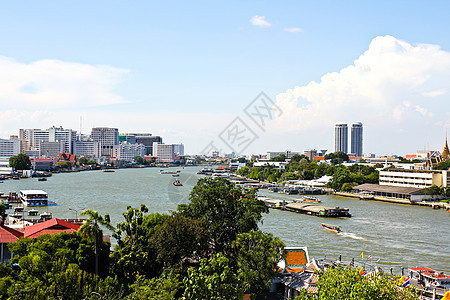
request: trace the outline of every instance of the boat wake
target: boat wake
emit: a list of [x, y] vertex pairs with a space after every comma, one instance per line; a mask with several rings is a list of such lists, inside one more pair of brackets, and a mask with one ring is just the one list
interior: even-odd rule
[[366, 239], [357, 235], [353, 233], [344, 232], [340, 232], [339, 234], [338, 232], [338, 235], [342, 235], [340, 236], [351, 238], [357, 240], [366, 240]]

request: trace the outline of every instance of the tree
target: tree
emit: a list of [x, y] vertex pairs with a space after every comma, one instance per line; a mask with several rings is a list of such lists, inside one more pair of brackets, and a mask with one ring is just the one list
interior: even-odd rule
[[446, 161], [441, 162], [435, 166], [434, 165], [433, 169], [438, 170], [449, 170], [450, 168], [450, 160], [446, 160]]
[[136, 163], [140, 165], [144, 165], [145, 163], [145, 161], [143, 157], [138, 155], [138, 156], [133, 157], [133, 160], [137, 162]]
[[296, 298], [296, 300], [305, 299], [313, 299], [322, 300], [337, 299], [360, 300], [385, 299], [386, 300], [409, 300], [418, 299], [418, 296], [414, 295], [413, 290], [409, 288], [400, 288], [394, 279], [388, 275], [379, 273], [371, 277], [361, 276], [358, 270], [345, 268], [329, 268], [324, 272], [319, 274], [319, 279], [317, 283], [318, 291], [316, 295], [306, 295], [306, 291], [302, 296]]
[[130, 285], [131, 290], [131, 294], [126, 298], [132, 300], [173, 300], [177, 299], [176, 296], [177, 293], [181, 287], [181, 283], [176, 277], [171, 274], [170, 273], [168, 277], [164, 276], [157, 277], [150, 279], [146, 279], [145, 276], [137, 275], [136, 280], [133, 284]]
[[88, 159], [85, 157], [83, 156], [79, 158], [78, 161], [80, 165], [87, 165], [88, 163]]
[[0, 204], [0, 216], [1, 220], [0, 221], [0, 225], [3, 226], [5, 222], [7, 215], [6, 211], [6, 207], [3, 201]]
[[103, 232], [99, 226], [103, 226], [112, 231], [114, 228], [110, 223], [110, 218], [108, 213], [103, 217], [96, 211], [88, 209], [81, 212], [80, 215], [87, 215], [88, 218], [79, 229], [79, 233], [87, 236], [94, 240], [95, 246], [95, 274], [98, 275], [98, 248], [100, 243], [102, 242]]
[[268, 209], [263, 201], [256, 199], [256, 189], [245, 190], [224, 178], [201, 178], [194, 187], [190, 194], [190, 203], [178, 205], [178, 209], [181, 215], [187, 217], [195, 219], [204, 219], [208, 225], [211, 236], [211, 244], [215, 253], [222, 252], [226, 253], [230, 248], [232, 243], [238, 234], [258, 229], [258, 223], [262, 218], [262, 213], [268, 213]]
[[127, 211], [123, 213], [124, 221], [117, 224], [113, 237], [117, 240], [117, 244], [111, 256], [112, 272], [118, 276], [121, 282], [133, 282], [136, 274], [144, 275], [148, 278], [159, 276], [164, 265], [157, 261], [157, 250], [151, 241], [152, 237], [160, 226], [170, 217], [169, 215], [156, 213], [146, 215], [148, 209], [144, 204], [139, 208], [127, 207]]
[[188, 299], [214, 299], [219, 300], [242, 299], [242, 293], [238, 286], [237, 279], [236, 281], [237, 275], [232, 270], [229, 265], [229, 260], [221, 253], [219, 253], [210, 259], [202, 259], [198, 270], [191, 268], [188, 271], [188, 276], [184, 278], [183, 282], [186, 288], [185, 292]]
[[283, 153], [281, 153], [281, 154], [277, 156], [270, 159], [269, 161], [280, 162], [284, 162], [286, 159], [286, 155]]
[[347, 162], [349, 161], [349, 157], [348, 156], [345, 152], [339, 151], [336, 152], [327, 154], [326, 156], [325, 154], [325, 160], [331, 160], [331, 163], [334, 165], [340, 164], [344, 161]]
[[21, 153], [18, 154], [18, 155], [10, 157], [9, 162], [9, 166], [13, 168], [15, 170], [30, 170], [31, 168], [31, 162], [29, 156], [25, 154]]
[[255, 231], [249, 231], [251, 232], [239, 234], [233, 244], [238, 270], [237, 268], [238, 280], [245, 292], [254, 293], [262, 293], [267, 291], [270, 286], [271, 280], [277, 275], [277, 264], [285, 256], [284, 243], [277, 237], [274, 238], [271, 233], [265, 234], [259, 230]]
[[150, 241], [154, 246], [157, 252], [157, 260], [166, 267], [170, 268], [184, 263], [187, 258], [198, 262], [208, 251], [208, 246], [209, 234], [205, 222], [201, 219], [193, 219], [182, 216], [178, 214], [174, 214], [167, 218], [163, 223], [155, 232]]

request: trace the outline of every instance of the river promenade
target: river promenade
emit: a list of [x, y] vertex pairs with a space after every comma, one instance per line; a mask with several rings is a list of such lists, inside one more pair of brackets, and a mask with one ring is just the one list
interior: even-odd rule
[[[344, 261], [355, 259], [379, 264], [385, 270], [392, 268], [394, 272], [399, 273], [401, 268], [420, 266], [428, 267], [450, 274], [450, 241], [448, 229], [450, 214], [443, 209], [435, 210], [429, 207], [391, 203], [379, 201], [364, 201], [354, 198], [335, 195], [318, 195], [323, 205], [332, 207], [336, 206], [349, 208], [352, 218], [327, 219], [278, 210], [270, 210], [269, 214], [265, 215], [261, 229], [280, 237], [287, 246], [307, 246], [311, 257], [337, 259], [341, 254]], [[55, 201], [58, 205], [46, 208], [57, 218], [74, 218], [85, 208], [96, 210], [101, 214], [110, 213], [113, 225], [124, 220], [122, 214], [129, 205], [135, 207], [145, 204], [150, 212], [169, 213], [177, 208], [178, 204], [188, 202], [191, 189], [202, 175], [196, 174], [202, 167], [185, 167], [178, 178], [184, 186], [177, 187], [173, 185], [174, 178], [170, 174], [162, 175], [159, 168], [119, 169], [112, 172], [93, 171], [55, 174], [44, 182], [38, 182], [36, 178], [9, 180], [0, 185], [0, 192], [6, 193], [26, 189], [41, 189], [47, 192], [51, 201]], [[261, 188], [258, 194], [289, 200], [301, 198], [299, 195], [291, 195], [275, 194]], [[322, 230], [321, 222], [331, 223], [342, 227], [344, 233], [336, 234]]]

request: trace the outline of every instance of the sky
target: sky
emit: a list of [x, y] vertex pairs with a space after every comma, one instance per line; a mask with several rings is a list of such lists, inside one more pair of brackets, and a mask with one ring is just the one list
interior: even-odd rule
[[418, 150], [442, 150], [450, 120], [450, 1], [179, 1], [30, 1], [26, 3], [0, 0], [0, 139], [18, 134], [19, 128], [48, 128], [55, 125], [89, 134], [92, 127], [116, 127], [122, 133], [143, 132], [162, 136], [165, 143], [184, 143], [187, 154], [205, 153], [214, 148], [224, 153], [252, 154], [273, 151], [302, 151], [308, 149], [325, 149], [334, 152], [334, 123], [339, 122], [362, 122], [364, 127], [363, 153], [411, 155]]

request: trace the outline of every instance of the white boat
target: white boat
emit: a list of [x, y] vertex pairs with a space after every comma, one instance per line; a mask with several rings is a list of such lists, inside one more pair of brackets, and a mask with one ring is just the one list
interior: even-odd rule
[[28, 211], [28, 215], [33, 216], [37, 216], [39, 212], [39, 211], [35, 209], [32, 209]]
[[52, 214], [48, 212], [45, 212], [40, 214], [40, 218], [44, 220], [47, 220], [52, 218]]
[[23, 190], [19, 192], [19, 198], [22, 202], [24, 206], [31, 206], [29, 207], [38, 206], [47, 206], [48, 204], [48, 194], [45, 192], [41, 190]]

